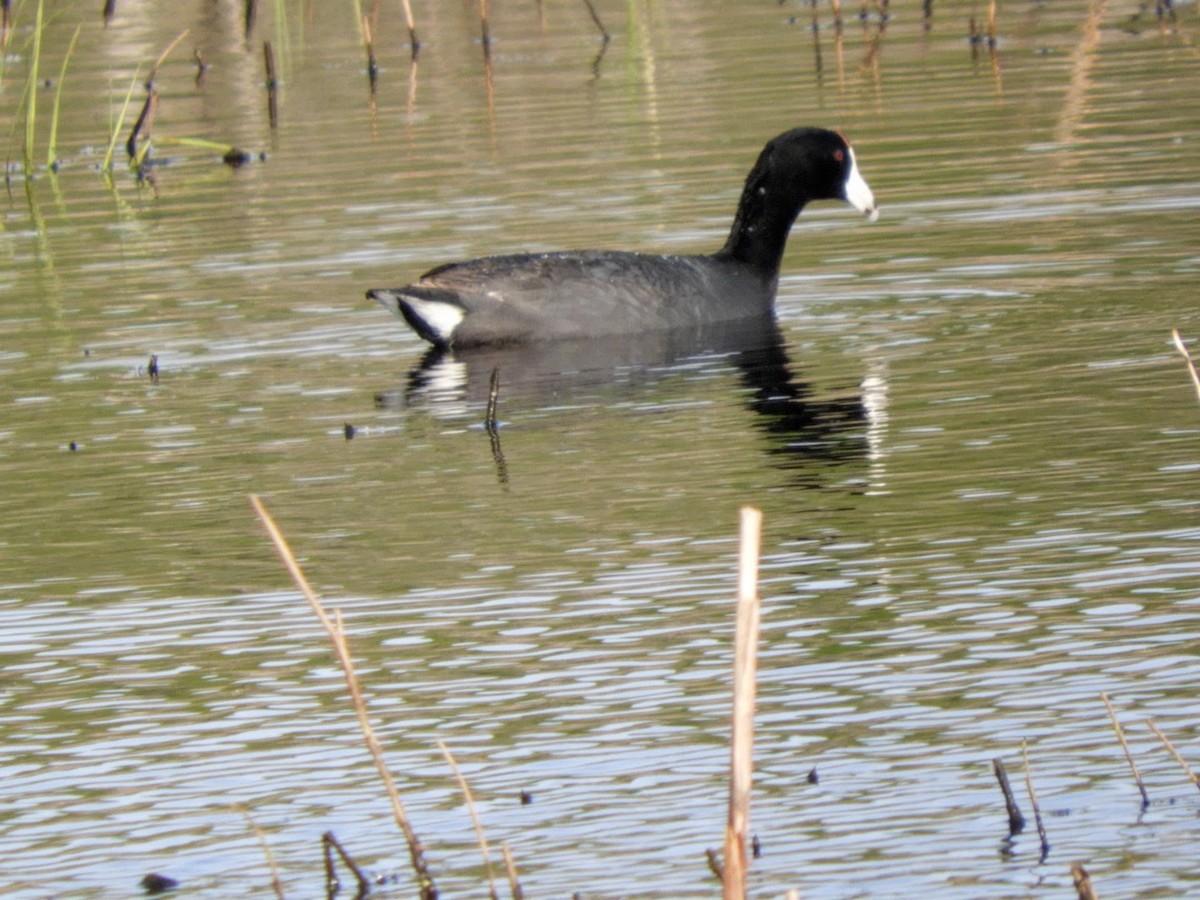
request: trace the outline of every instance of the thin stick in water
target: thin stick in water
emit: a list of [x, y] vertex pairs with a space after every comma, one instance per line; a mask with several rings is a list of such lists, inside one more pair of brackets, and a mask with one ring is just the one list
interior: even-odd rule
[[242, 814], [258, 839], [272, 876], [272, 888], [278, 900], [284, 900], [284, 895], [277, 865], [270, 847], [262, 830], [255, 821], [246, 807], [240, 804], [234, 804], [234, 809]]
[[367, 69], [371, 95], [375, 96], [378, 77], [378, 68], [374, 49], [372, 32], [369, 18], [365, 14], [362, 19], [362, 33], [367, 56]]
[[1022, 754], [1024, 765], [1027, 790], [1029, 794], [1041, 845], [1040, 861], [1044, 862], [1048, 855], [1050, 847], [1044, 826], [1036, 794], [1033, 785], [1026, 741], [1022, 739]]
[[605, 27], [598, 14], [591, 0], [583, 0], [586, 6], [592, 20], [601, 34], [603, 42], [606, 44], [611, 40], [611, 36]]
[[138, 145], [139, 137], [145, 137], [148, 141], [157, 103], [158, 94], [156, 90], [151, 89], [147, 96], [143, 106], [132, 128], [126, 143], [126, 149], [130, 159], [139, 164], [145, 156], [146, 150], [139, 152]]
[[734, 649], [734, 688], [730, 764], [730, 788], [724, 848], [723, 893], [725, 900], [742, 900], [746, 895], [746, 853], [752, 780], [754, 711], [756, 695], [757, 650], [760, 620], [760, 605], [757, 585], [758, 565], [761, 542], [762, 512], [749, 506], [741, 509], [738, 581], [737, 614]]
[[253, 30], [256, 18], [257, 0], [245, 0], [244, 13], [244, 35], [247, 40]]
[[1179, 753], [1171, 742], [1152, 720], [1147, 719], [1146, 724], [1162, 742], [1177, 762], [1185, 771], [1188, 777], [1197, 788], [1200, 788], [1200, 779], [1190, 766]]
[[266, 75], [266, 85], [268, 93], [268, 102], [269, 124], [272, 129], [276, 129], [278, 122], [278, 85], [273, 48], [271, 41], [266, 41], [263, 46]]
[[371, 883], [354, 860], [340, 843], [331, 831], [327, 831], [322, 836], [322, 843], [324, 854], [327, 890], [330, 898], [337, 893], [338, 883], [331, 850], [336, 852], [344, 864], [349, 868], [356, 879], [358, 888], [355, 898], [366, 898], [370, 892]]
[[1113, 706], [1107, 693], [1101, 692], [1101, 698], [1109, 713], [1116, 736], [1134, 777], [1142, 798], [1142, 808], [1146, 809], [1151, 803], [1145, 785], [1128, 746], [1123, 729], [1118, 719]]
[[410, 4], [410, 0], [402, 0], [410, 41], [412, 63], [416, 63], [419, 55], [421, 45], [415, 27], [414, 20]]
[[992, 762], [994, 773], [999, 783], [1004, 797], [1009, 823], [1009, 835], [1014, 836], [1022, 831], [1025, 825], [1025, 819], [1020, 810], [1010, 784], [1005, 766], [1001, 758], [995, 758]]
[[1098, 896], [1095, 891], [1092, 885], [1090, 876], [1081, 863], [1073, 863], [1071, 868], [1074, 886], [1076, 890], [1078, 900], [1098, 900]]
[[367, 713], [366, 703], [359, 684], [338, 611], [331, 617], [324, 608], [318, 596], [311, 586], [291, 551], [284, 536], [257, 495], [251, 494], [249, 500], [254, 511], [265, 528], [287, 570], [329, 636], [345, 678], [355, 713], [366, 744], [392, 806], [394, 818], [405, 837], [413, 867], [418, 879], [420, 897], [424, 900], [436, 900], [437, 891], [429, 871], [421, 844], [409, 822], [393, 778], [384, 758]]
[[488, 846], [485, 833], [480, 822], [469, 786], [448, 747], [442, 740], [436, 741], [457, 780], [464, 797], [482, 855], [489, 884], [489, 897], [493, 900], [498, 900], [498, 894]]
[[490, 64], [491, 56], [491, 43], [488, 4], [487, 0], [480, 0], [481, 39], [485, 61]]
[[1200, 399], [1200, 372], [1198, 372], [1196, 363], [1188, 350], [1177, 329], [1172, 329], [1172, 335], [1174, 344], [1178, 351], [1183, 357], [1186, 363], [1198, 397]]

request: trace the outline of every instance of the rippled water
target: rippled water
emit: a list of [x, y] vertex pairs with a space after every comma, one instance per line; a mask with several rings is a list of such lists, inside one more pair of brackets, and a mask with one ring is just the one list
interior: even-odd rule
[[[508, 841], [530, 896], [713, 896], [704, 851], [722, 841], [737, 508], [764, 509], [763, 615], [753, 825], [763, 851], [752, 867], [753, 895], [1013, 897], [1071, 891], [1070, 863], [1083, 862], [1102, 896], [1178, 896], [1194, 889], [1199, 797], [1142, 721], [1151, 717], [1194, 765], [1200, 761], [1200, 498], [1200, 407], [1169, 332], [1200, 340], [1200, 127], [1194, 6], [1160, 30], [1150, 9], [1108, 0], [1001, 7], [995, 57], [965, 40], [974, 6], [893, 5], [889, 22], [851, 8], [839, 36], [828, 10], [796, 5], [658, 2], [596, 7], [614, 37], [605, 52], [582, 5], [493, 5], [489, 76], [471, 3], [415, 10], [423, 47], [414, 71], [399, 11], [371, 5], [381, 74], [372, 100], [353, 6], [282, 1], [244, 38], [239, 3], [120, 4], [106, 28], [93, 4], [57, 3], [44, 35], [40, 73], [55, 85], [70, 34], [83, 23], [63, 85], [58, 175], [39, 170], [27, 196], [19, 165], [33, 9], [20, 6], [0, 76], [11, 184], [0, 224], [0, 773], [0, 889], [12, 897], [128, 897], [148, 871], [176, 877], [191, 897], [268, 891], [269, 869], [240, 803], [265, 833], [290, 896], [323, 896], [319, 835], [329, 829], [399, 897], [412, 894], [404, 850], [319, 625], [280, 567], [245, 500], [260, 493], [328, 602], [342, 611], [377, 728], [444, 896], [484, 895], [485, 878], [469, 820], [436, 740], [451, 747], [474, 792], [490, 842]], [[788, 250], [776, 327], [437, 357], [362, 295], [459, 256], [575, 245], [692, 252], [720, 245], [744, 174], [766, 137], [805, 122], [846, 130], [884, 210], [875, 226], [829, 204], [805, 211]], [[184, 28], [190, 31], [158, 69], [153, 184], [97, 170], [125, 92]], [[990, 760], [1005, 759], [1025, 808], [1020, 742], [1025, 739], [1051, 849], [1044, 860], [1032, 825], [1011, 841]], [[1145, 811], [1109, 724], [1100, 693], [1112, 696], [1151, 797]], [[267, 124], [260, 44], [272, 40], [280, 70], [280, 123]], [[184, 137], [231, 144], [263, 157], [234, 171]], [[55, 86], [38, 90], [37, 162], [44, 160]], [[497, 437], [482, 428], [489, 376], [502, 373]], [[196, 83], [193, 45], [211, 65]]]

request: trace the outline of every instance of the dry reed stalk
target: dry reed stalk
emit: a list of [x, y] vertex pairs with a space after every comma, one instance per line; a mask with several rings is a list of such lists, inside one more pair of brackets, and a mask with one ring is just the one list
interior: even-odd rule
[[477, 837], [489, 884], [489, 897], [493, 900], [498, 900], [498, 894], [488, 846], [485, 833], [480, 822], [469, 786], [448, 746], [441, 740], [436, 741], [460, 786]]
[[1036, 794], [1033, 785], [1026, 741], [1022, 739], [1022, 752], [1027, 790], [1029, 794], [1041, 845], [1041, 852], [1040, 861], [1044, 862], [1048, 855], [1050, 847], [1047, 837]]
[[278, 900], [284, 900], [284, 895], [277, 865], [264, 833], [253, 818], [247, 808], [241, 804], [234, 804], [233, 808], [242, 814], [258, 839], [272, 876], [271, 886]]
[[410, 0], [402, 0], [407, 26], [409, 33], [411, 52], [411, 61], [416, 64], [421, 46], [416, 32], [413, 15], [411, 9]]
[[1200, 779], [1187, 762], [1182, 757], [1168, 738], [1157, 726], [1152, 720], [1147, 719], [1146, 724], [1162, 742], [1166, 748], [1177, 762], [1184, 770], [1188, 777], [1197, 788], [1200, 788]]
[[355, 713], [366, 744], [392, 806], [394, 818], [406, 840], [413, 867], [417, 875], [421, 900], [435, 900], [437, 891], [427, 866], [422, 846], [411, 826], [380, 745], [369, 720], [366, 703], [359, 684], [342, 625], [339, 611], [335, 610], [332, 618], [325, 610], [318, 596], [308, 581], [291, 551], [286, 539], [257, 495], [251, 493], [248, 500], [265, 528], [287, 570], [329, 636], [345, 678]]
[[1123, 729], [1118, 719], [1113, 706], [1107, 694], [1102, 691], [1101, 698], [1109, 713], [1115, 733], [1129, 765], [1142, 798], [1142, 805], [1143, 809], [1149, 806], [1150, 800], [1145, 785], [1128, 746]]
[[371, 885], [370, 880], [330, 830], [322, 834], [322, 841], [326, 878], [327, 896], [332, 899], [338, 892], [340, 887], [333, 861], [333, 850], [337, 853], [343, 863], [355, 877], [358, 889], [355, 895], [355, 900], [369, 896]]
[[1009, 836], [1014, 836], [1023, 830], [1025, 823], [1024, 817], [1020, 810], [1011, 787], [1003, 761], [999, 757], [992, 760], [993, 770], [1001, 788], [1005, 801], [1009, 824]]
[[1172, 335], [1174, 344], [1178, 351], [1183, 357], [1187, 365], [1189, 372], [1197, 393], [1197, 397], [1200, 398], [1200, 373], [1198, 373], [1196, 364], [1181, 337], [1178, 329], [1172, 329]]
[[1080, 863], [1074, 863], [1071, 867], [1074, 885], [1077, 893], [1078, 900], [1098, 900], [1098, 895], [1096, 894], [1091, 882], [1090, 876]]
[[184, 29], [164, 50], [153, 64], [147, 77], [147, 83], [148, 89], [154, 80], [158, 69], [174, 49], [189, 33], [189, 29]]
[[756, 688], [757, 649], [761, 611], [758, 593], [758, 565], [761, 543], [762, 512], [748, 505], [740, 510], [740, 531], [737, 608], [734, 653], [734, 674], [728, 815], [724, 844], [723, 893], [725, 900], [742, 900], [746, 894], [746, 852], [752, 782], [754, 713]]
[[502, 842], [502, 854], [513, 900], [523, 900], [524, 894], [521, 886], [513, 857], [511, 851], [507, 842]]

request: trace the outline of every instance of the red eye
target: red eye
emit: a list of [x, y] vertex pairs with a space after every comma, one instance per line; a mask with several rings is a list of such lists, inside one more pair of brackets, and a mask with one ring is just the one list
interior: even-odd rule
[[844, 152], [841, 148], [834, 150], [834, 159], [838, 162], [843, 162], [845, 158]]

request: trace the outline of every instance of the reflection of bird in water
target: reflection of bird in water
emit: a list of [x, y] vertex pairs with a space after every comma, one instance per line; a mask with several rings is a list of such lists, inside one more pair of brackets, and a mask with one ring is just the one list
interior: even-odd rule
[[856, 391], [834, 396], [817, 396], [810, 385], [796, 378], [774, 317], [768, 316], [713, 328], [669, 331], [582, 341], [569, 340], [453, 350], [432, 347], [408, 375], [405, 387], [377, 396], [380, 405], [423, 409], [440, 418], [481, 420], [497, 447], [503, 433], [502, 422], [514, 407], [555, 406], [568, 407], [618, 395], [624, 403], [629, 394], [683, 375], [687, 385], [711, 385], [723, 383], [707, 376], [737, 374], [730, 396], [756, 414], [750, 425], [770, 437], [769, 452], [781, 466], [799, 468], [814, 460], [837, 463], [866, 458], [870, 431], [865, 398]]

